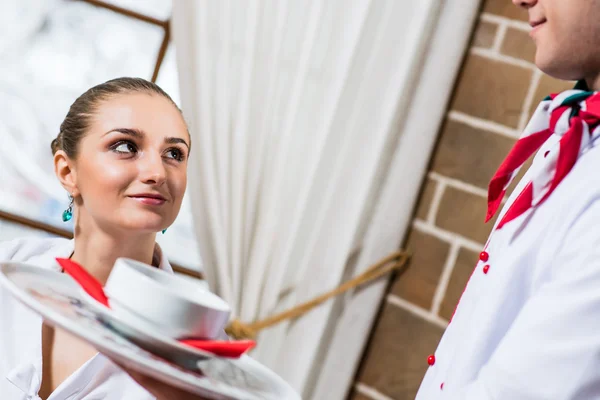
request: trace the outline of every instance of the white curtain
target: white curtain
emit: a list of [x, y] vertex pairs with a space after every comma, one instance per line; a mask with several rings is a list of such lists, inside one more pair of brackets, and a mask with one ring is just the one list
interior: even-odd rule
[[[392, 151], [400, 137], [398, 126], [404, 107], [409, 104], [415, 71], [439, 0], [316, 0], [212, 1], [175, 0], [172, 26], [177, 53], [182, 106], [192, 133], [192, 155], [189, 180], [194, 220], [205, 270], [212, 288], [232, 305], [235, 316], [247, 322], [266, 317], [334, 288], [351, 273], [351, 257], [358, 255], [392, 157]], [[331, 329], [331, 302], [295, 321], [284, 323], [261, 333], [254, 355], [304, 394], [309, 393], [327, 336]], [[386, 254], [375, 254], [372, 263]], [[396, 221], [379, 221], [386, 225]]]

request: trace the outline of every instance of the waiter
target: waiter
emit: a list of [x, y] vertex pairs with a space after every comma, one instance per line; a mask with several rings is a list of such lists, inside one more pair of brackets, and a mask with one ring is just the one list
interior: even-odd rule
[[559, 79], [579, 81], [575, 89], [548, 96], [538, 107], [523, 134], [491, 180], [489, 187], [487, 220], [491, 219], [499, 210], [507, 187], [528, 158], [534, 155], [533, 163], [504, 206], [438, 348], [428, 359], [429, 367], [417, 395], [418, 400], [441, 399], [464, 400], [583, 400], [600, 399], [600, 94], [596, 92], [600, 86], [600, 0], [513, 0], [514, 5], [527, 9], [536, 47], [536, 65], [544, 72]]

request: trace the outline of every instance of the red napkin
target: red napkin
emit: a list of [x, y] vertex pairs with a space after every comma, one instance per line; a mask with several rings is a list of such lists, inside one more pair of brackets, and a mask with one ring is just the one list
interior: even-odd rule
[[58, 263], [74, 280], [78, 282], [83, 289], [93, 298], [110, 309], [108, 298], [104, 292], [102, 284], [80, 265], [72, 260], [63, 258], [55, 258]]
[[224, 341], [208, 340], [183, 339], [185, 340], [180, 340], [180, 343], [202, 350], [212, 353], [221, 357], [238, 358], [245, 353], [255, 347], [256, 342], [251, 340]]
[[[238, 358], [256, 345], [255, 341], [248, 340], [232, 341], [202, 340], [194, 339], [186, 339], [179, 342], [197, 349], [209, 352], [221, 357]], [[104, 292], [102, 284], [80, 265], [72, 260], [63, 258], [55, 258], [59, 265], [93, 298], [110, 309], [108, 298]]]

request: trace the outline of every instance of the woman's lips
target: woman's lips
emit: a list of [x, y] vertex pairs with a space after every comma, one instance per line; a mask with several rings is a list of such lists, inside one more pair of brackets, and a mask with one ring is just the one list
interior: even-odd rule
[[167, 201], [163, 198], [158, 197], [140, 196], [128, 196], [131, 198], [143, 204], [148, 205], [155, 206], [159, 206], [165, 203]]

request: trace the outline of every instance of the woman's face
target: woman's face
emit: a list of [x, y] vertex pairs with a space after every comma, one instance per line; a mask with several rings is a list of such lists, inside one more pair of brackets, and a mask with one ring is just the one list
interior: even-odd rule
[[155, 94], [138, 93], [113, 96], [100, 104], [95, 113], [89, 131], [79, 144], [77, 159], [72, 161], [73, 182], [79, 196], [78, 223], [89, 218], [98, 226], [108, 231], [115, 229], [142, 232], [157, 232], [170, 226], [177, 217], [187, 185], [187, 163], [190, 147], [190, 140], [186, 125], [179, 111], [168, 99]]

